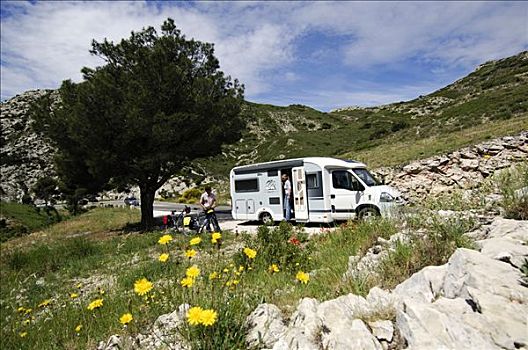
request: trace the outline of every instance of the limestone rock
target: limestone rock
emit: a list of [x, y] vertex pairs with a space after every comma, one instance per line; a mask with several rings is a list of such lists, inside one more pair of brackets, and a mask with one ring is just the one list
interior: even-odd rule
[[254, 347], [260, 345], [267, 347], [272, 347], [275, 342], [285, 333], [286, 327], [280, 311], [278, 307], [272, 304], [260, 304], [248, 317], [246, 321], [249, 331], [246, 337], [246, 341], [250, 347]]
[[322, 340], [322, 349], [349, 350], [355, 349], [374, 350], [381, 350], [383, 349], [381, 345], [378, 341], [370, 332], [363, 321], [358, 319], [351, 320], [346, 319], [341, 322], [333, 325], [334, 327], [326, 329], [323, 328], [321, 340]]
[[446, 274], [447, 265], [440, 266], [429, 266], [416, 273], [396, 287], [393, 293], [403, 300], [413, 300], [419, 302], [432, 302], [441, 294]]
[[372, 333], [379, 341], [384, 340], [390, 343], [392, 341], [394, 332], [394, 327], [392, 322], [388, 320], [383, 320], [379, 321], [367, 322], [372, 331]]

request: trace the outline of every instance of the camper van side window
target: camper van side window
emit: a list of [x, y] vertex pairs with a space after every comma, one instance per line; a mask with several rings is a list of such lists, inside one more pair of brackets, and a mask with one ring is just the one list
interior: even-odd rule
[[357, 180], [354, 178], [352, 176], [348, 171], [333, 171], [332, 174], [332, 183], [334, 188], [339, 189], [356, 190], [357, 188]]
[[235, 192], [259, 192], [258, 179], [247, 179], [245, 180], [235, 180]]
[[309, 189], [316, 189], [320, 187], [318, 179], [317, 174], [308, 174], [306, 175], [307, 187]]

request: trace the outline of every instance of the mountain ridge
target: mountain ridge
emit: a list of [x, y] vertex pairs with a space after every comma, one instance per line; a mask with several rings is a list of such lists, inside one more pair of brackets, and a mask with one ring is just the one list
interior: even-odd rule
[[[240, 140], [235, 144], [223, 147], [223, 152], [218, 156], [195, 161], [195, 168], [186, 173], [177, 175], [191, 177], [195, 184], [205, 181], [225, 182], [232, 166], [277, 159], [311, 156], [333, 156], [358, 159], [375, 166], [394, 165], [452, 150], [472, 142], [476, 143], [488, 139], [517, 133], [522, 130], [528, 130], [528, 50], [516, 55], [482, 64], [472, 73], [428, 95], [421, 96], [413, 100], [374, 107], [340, 109], [329, 112], [322, 112], [308, 106], [294, 104], [284, 107], [245, 101], [241, 113], [247, 127]], [[41, 96], [56, 90], [33, 90], [20, 94], [1, 104], [2, 147], [0, 151], [3, 180], [1, 191], [2, 197], [14, 199], [28, 191], [37, 179], [54, 173], [51, 161], [54, 149], [33, 132], [27, 112], [31, 103]], [[400, 145], [398, 154], [391, 154], [395, 145]], [[456, 141], [445, 141], [456, 136]]]

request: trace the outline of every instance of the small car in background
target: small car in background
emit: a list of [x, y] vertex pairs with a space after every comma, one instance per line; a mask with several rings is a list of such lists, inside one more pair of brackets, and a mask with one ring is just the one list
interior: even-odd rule
[[124, 199], [124, 203], [127, 205], [132, 206], [139, 206], [140, 204], [139, 200], [136, 198], [132, 196], [133, 197], [128, 197]]

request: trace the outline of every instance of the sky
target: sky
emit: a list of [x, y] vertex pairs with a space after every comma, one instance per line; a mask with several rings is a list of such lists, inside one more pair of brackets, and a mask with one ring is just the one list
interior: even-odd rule
[[431, 2], [238, 2], [96, 1], [2, 1], [0, 6], [1, 34], [1, 100], [7, 99], [30, 89], [57, 88], [65, 78], [81, 82], [81, 67], [98, 67], [104, 62], [89, 53], [92, 40], [101, 41], [106, 38], [115, 41], [129, 37], [131, 32], [150, 26], [158, 29], [164, 20], [170, 17], [188, 38], [214, 43], [222, 71], [245, 84], [245, 97], [249, 101], [279, 105], [302, 104], [324, 111], [347, 106], [371, 106], [408, 100], [430, 93], [466, 75], [486, 61], [510, 56], [528, 49], [528, 2]]

